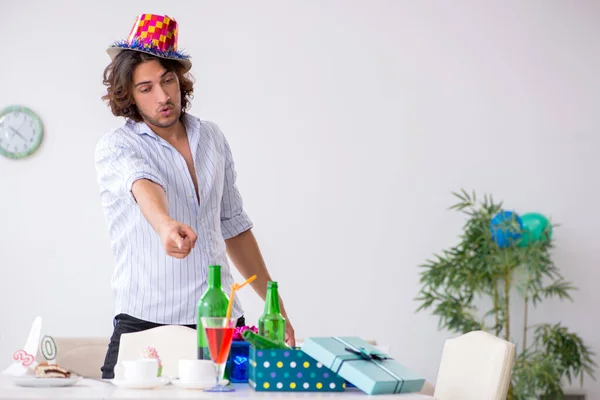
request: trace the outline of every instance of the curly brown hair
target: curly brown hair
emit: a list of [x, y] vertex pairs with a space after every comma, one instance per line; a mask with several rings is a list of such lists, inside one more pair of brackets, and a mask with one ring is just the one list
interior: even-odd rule
[[102, 100], [106, 101], [110, 107], [114, 116], [128, 118], [136, 122], [141, 122], [143, 119], [134, 103], [133, 94], [133, 73], [137, 65], [148, 61], [157, 60], [166, 70], [174, 72], [178, 78], [180, 86], [182, 111], [180, 116], [183, 117], [190, 104], [193, 94], [193, 78], [188, 73], [184, 72], [184, 68], [182, 64], [175, 60], [165, 59], [141, 52], [129, 50], [124, 50], [118, 54], [112, 62], [105, 68], [103, 82], [107, 89], [107, 93], [102, 96]]

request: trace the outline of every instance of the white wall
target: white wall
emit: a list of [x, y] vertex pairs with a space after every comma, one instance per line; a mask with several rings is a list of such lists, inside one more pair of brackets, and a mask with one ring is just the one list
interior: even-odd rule
[[[580, 286], [573, 303], [547, 303], [533, 315], [539, 321], [561, 321], [582, 335], [595, 350], [600, 351], [599, 318], [597, 212], [600, 85], [600, 3], [596, 1], [421, 2], [377, 1], [280, 1], [241, 2], [98, 1], [87, 11], [79, 1], [1, 1], [0, 107], [19, 103], [35, 109], [45, 121], [46, 138], [38, 154], [22, 162], [0, 158], [0, 252], [3, 277], [0, 281], [0, 361], [8, 365], [12, 352], [22, 346], [34, 316], [42, 314], [47, 334], [108, 336], [111, 332], [112, 296], [109, 286], [113, 263], [100, 206], [93, 162], [93, 147], [100, 136], [120, 123], [101, 102], [103, 69], [109, 60], [104, 48], [127, 35], [137, 13], [166, 13], [180, 22], [181, 45], [193, 56], [196, 93], [192, 113], [219, 123], [231, 142], [238, 169], [239, 184], [270, 271], [276, 277], [299, 338], [316, 335], [358, 335], [391, 345], [395, 357], [435, 381], [443, 342], [451, 334], [436, 331], [437, 320], [428, 314], [415, 314], [419, 265], [434, 252], [454, 243], [463, 220], [446, 209], [454, 200], [449, 193], [462, 187], [492, 194], [520, 212], [540, 211], [563, 225], [555, 233], [558, 247], [555, 258], [566, 278]], [[256, 322], [263, 305], [251, 290], [242, 294], [250, 322]], [[585, 386], [593, 392], [592, 399], [600, 399], [600, 385], [588, 379]]]

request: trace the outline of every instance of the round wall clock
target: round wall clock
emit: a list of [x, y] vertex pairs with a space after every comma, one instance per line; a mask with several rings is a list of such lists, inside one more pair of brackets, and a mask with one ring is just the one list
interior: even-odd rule
[[40, 117], [28, 108], [21, 106], [10, 106], [0, 111], [0, 154], [9, 158], [16, 159], [21, 159], [30, 155], [38, 149], [42, 141], [43, 135], [43, 125]]

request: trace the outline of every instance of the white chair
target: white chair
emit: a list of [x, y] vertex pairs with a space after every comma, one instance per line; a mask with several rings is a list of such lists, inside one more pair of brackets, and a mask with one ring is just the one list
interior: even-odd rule
[[155, 348], [162, 362], [162, 376], [167, 377], [179, 377], [178, 364], [180, 359], [197, 359], [197, 330], [183, 326], [171, 325], [166, 325], [134, 333], [125, 333], [121, 335], [117, 363], [115, 370], [115, 378], [121, 378], [123, 372], [119, 365], [120, 362], [126, 360], [135, 360], [139, 358], [146, 347], [150, 346]]
[[435, 388], [431, 382], [427, 381], [425, 381], [423, 386], [419, 393], [422, 394], [433, 397], [435, 390]]
[[[59, 366], [80, 376], [93, 379], [101, 379], [101, 368], [104, 362], [109, 342], [109, 338], [79, 337], [54, 337], [57, 350], [55, 362]], [[42, 362], [46, 361], [38, 351], [36, 362]]]
[[434, 394], [436, 400], [506, 400], [515, 357], [515, 345], [484, 331], [473, 331], [446, 341], [444, 347]]

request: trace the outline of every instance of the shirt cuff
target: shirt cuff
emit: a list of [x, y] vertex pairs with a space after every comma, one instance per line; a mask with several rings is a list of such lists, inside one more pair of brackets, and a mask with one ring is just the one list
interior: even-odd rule
[[252, 228], [253, 227], [253, 223], [245, 212], [246, 211], [241, 211], [240, 213], [230, 218], [221, 220], [221, 224], [222, 234], [225, 240], [236, 236]]
[[134, 183], [138, 180], [142, 179], [146, 179], [151, 181], [161, 186], [164, 191], [167, 192], [166, 187], [162, 179], [151, 173], [143, 172], [138, 172], [133, 174], [127, 179], [126, 186], [126, 191], [129, 195], [132, 200], [137, 203], [135, 197], [132, 192], [132, 187]]

